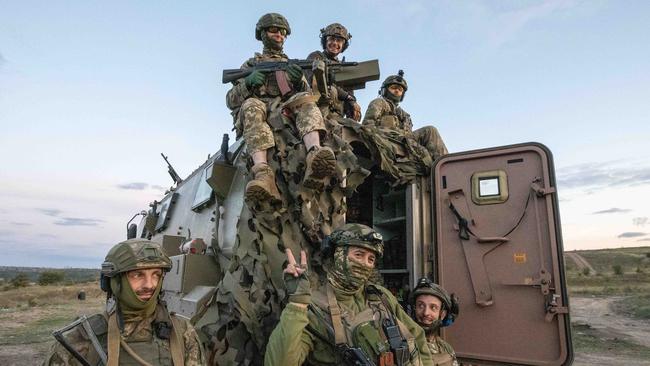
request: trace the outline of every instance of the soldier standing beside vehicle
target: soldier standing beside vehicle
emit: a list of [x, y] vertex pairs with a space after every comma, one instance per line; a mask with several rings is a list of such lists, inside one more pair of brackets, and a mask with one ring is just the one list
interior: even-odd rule
[[[280, 200], [280, 194], [276, 185], [274, 172], [267, 163], [267, 152], [275, 146], [274, 136], [267, 119], [272, 111], [280, 107], [284, 115], [292, 115], [301, 138], [307, 150], [305, 174], [304, 181], [323, 179], [335, 173], [336, 159], [333, 151], [328, 147], [321, 147], [320, 140], [325, 131], [323, 118], [315, 102], [301, 68], [296, 65], [289, 65], [285, 71], [270, 72], [265, 73], [257, 69], [244, 78], [235, 81], [227, 94], [227, 105], [232, 111], [238, 138], [242, 134], [253, 163], [251, 171], [255, 177], [246, 185], [245, 198], [250, 201]], [[292, 33], [289, 24], [284, 16], [276, 13], [269, 13], [262, 16], [256, 24], [255, 33], [256, 39], [263, 43], [263, 53], [257, 53], [243, 64], [241, 69], [254, 68], [256, 63], [268, 61], [288, 61], [288, 56], [282, 52], [286, 37]]]
[[103, 313], [99, 313], [86, 318], [82, 317], [70, 326], [53, 333], [58, 341], [53, 346], [44, 363], [49, 366], [92, 365], [104, 364], [109, 366], [126, 365], [203, 365], [205, 361], [201, 343], [195, 331], [188, 322], [170, 314], [158, 297], [161, 290], [164, 273], [172, 269], [171, 260], [162, 251], [159, 245], [148, 240], [130, 239], [114, 246], [107, 255], [102, 267], [100, 284], [102, 289], [108, 293], [107, 310]]
[[383, 254], [383, 241], [381, 235], [369, 227], [359, 224], [347, 224], [333, 231], [328, 240], [331, 249], [324, 252], [333, 252], [331, 267], [328, 272], [326, 282], [312, 295], [308, 278], [306, 253], [302, 250], [300, 263], [296, 263], [291, 251], [287, 250], [288, 264], [284, 272], [289, 302], [282, 312], [280, 321], [270, 337], [265, 356], [265, 365], [336, 365], [433, 365], [423, 330], [404, 312], [393, 295], [386, 288], [368, 282], [376, 262]]
[[414, 131], [412, 130], [413, 126], [410, 115], [399, 106], [399, 103], [404, 100], [405, 94], [408, 88], [407, 82], [403, 77], [403, 71], [399, 70], [398, 75], [392, 75], [386, 78], [382, 85], [379, 93], [380, 97], [373, 100], [369, 105], [363, 120], [364, 125], [374, 125], [379, 127], [392, 129], [402, 132], [407, 139], [413, 139], [419, 144], [426, 148], [433, 160], [448, 153], [447, 149], [437, 129], [432, 126], [426, 126]]
[[[309, 54], [307, 60], [321, 60], [333, 65], [340, 63], [338, 56], [346, 50], [349, 46], [352, 36], [344, 26], [339, 23], [333, 23], [320, 30], [320, 40], [323, 51], [315, 51]], [[322, 111], [326, 111], [323, 114], [326, 119], [329, 111], [339, 116], [343, 117], [344, 115], [357, 121], [361, 120], [361, 109], [352, 92], [344, 89], [340, 87], [328, 80], [330, 88], [329, 98], [322, 98], [317, 102]]]
[[422, 278], [418, 282], [411, 296], [411, 301], [414, 311], [414, 317], [417, 323], [424, 329], [428, 345], [431, 352], [434, 365], [445, 366], [457, 366], [459, 365], [454, 351], [450, 344], [443, 340], [438, 334], [439, 328], [451, 325], [458, 315], [458, 304], [456, 298], [448, 294], [443, 288], [426, 278]]

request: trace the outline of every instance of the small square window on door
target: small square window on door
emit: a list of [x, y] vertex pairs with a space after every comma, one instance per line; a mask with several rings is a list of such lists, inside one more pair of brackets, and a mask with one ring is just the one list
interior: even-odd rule
[[494, 170], [474, 173], [471, 178], [472, 194], [472, 200], [475, 204], [479, 205], [496, 204], [505, 202], [508, 198], [508, 189], [506, 172], [502, 170]]

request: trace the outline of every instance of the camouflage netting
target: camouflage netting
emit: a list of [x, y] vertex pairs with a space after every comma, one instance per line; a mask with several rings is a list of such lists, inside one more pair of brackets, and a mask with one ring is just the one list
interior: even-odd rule
[[410, 181], [417, 175], [428, 171], [424, 163], [417, 158], [401, 157], [393, 150], [405, 151], [408, 155], [412, 150], [399, 137], [379, 130], [373, 126], [363, 126], [350, 119], [331, 119], [326, 121], [328, 131], [321, 144], [332, 148], [336, 155], [338, 164], [336, 177], [323, 182], [322, 189], [309, 189], [302, 186], [305, 167], [306, 150], [293, 122], [278, 111], [270, 113], [269, 117], [277, 147], [269, 150], [268, 161], [275, 172], [277, 185], [283, 201], [274, 205], [268, 202], [247, 202], [248, 207], [244, 206], [238, 225], [238, 235], [230, 265], [218, 287], [216, 298], [219, 320], [201, 329], [212, 338], [211, 364], [228, 365], [261, 365], [267, 340], [278, 321], [282, 308], [286, 304], [283, 277], [283, 270], [286, 265], [285, 249], [289, 248], [296, 254], [303, 248], [309, 254], [312, 277], [312, 285], [317, 286], [324, 272], [317, 253], [323, 237], [345, 223], [346, 204], [345, 197], [351, 195], [370, 173], [360, 166], [350, 144], [342, 139], [342, 126], [350, 127], [368, 148], [374, 161], [380, 162], [381, 169], [395, 179], [395, 184], [404, 184]]

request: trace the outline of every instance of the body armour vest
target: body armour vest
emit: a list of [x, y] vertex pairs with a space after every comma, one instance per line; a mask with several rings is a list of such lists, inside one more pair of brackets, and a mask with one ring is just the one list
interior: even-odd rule
[[[138, 356], [152, 365], [157, 366], [172, 366], [173, 362], [170, 348], [169, 339], [162, 339], [157, 333], [155, 324], [161, 324], [165, 323], [172, 327], [183, 328], [181, 322], [171, 317], [165, 307], [158, 303], [153, 321], [151, 332], [135, 330], [130, 336], [124, 339], [126, 343]], [[108, 315], [104, 313], [102, 314], [96, 314], [89, 318], [89, 322], [105, 352], [107, 352], [107, 341], [108, 337], [107, 326], [107, 321]], [[130, 366], [141, 366], [141, 364], [122, 347], [119, 353], [119, 365]], [[101, 361], [98, 355], [90, 345], [90, 351], [86, 358], [93, 365], [100, 365]], [[138, 329], [142, 324], [137, 324]]]
[[[371, 293], [365, 296], [365, 308], [356, 314], [352, 314], [345, 306], [341, 306], [341, 316], [348, 346], [360, 348], [368, 358], [376, 364], [380, 364], [379, 360], [382, 355], [391, 351], [390, 346], [382, 326], [385, 320], [393, 319], [384, 305], [380, 295]], [[306, 360], [305, 365], [340, 365], [344, 363], [335, 350], [332, 320], [328, 308], [327, 295], [320, 290], [312, 296], [312, 301], [316, 306], [310, 307], [308, 314], [311, 324], [320, 324], [322, 328], [327, 329], [327, 334], [320, 334], [316, 337], [323, 341], [315, 342], [314, 350]], [[422, 365], [419, 357], [419, 353], [415, 345], [415, 338], [408, 329], [399, 319], [395, 319], [401, 335], [408, 345], [409, 360], [401, 365]], [[311, 333], [319, 331], [315, 329], [310, 329]], [[394, 365], [398, 365], [397, 360]]]

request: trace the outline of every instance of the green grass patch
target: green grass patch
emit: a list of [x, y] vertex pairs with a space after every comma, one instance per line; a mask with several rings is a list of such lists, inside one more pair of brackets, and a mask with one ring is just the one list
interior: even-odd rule
[[607, 274], [602, 274], [585, 276], [581, 273], [575, 272], [567, 272], [567, 285], [571, 294], [590, 295], [603, 295], [607, 296], [618, 295], [632, 295], [636, 294], [645, 295], [650, 295], [650, 273], [646, 273], [628, 272], [621, 275]]
[[635, 344], [628, 341], [615, 338], [610, 338], [604, 337], [587, 325], [579, 324], [572, 324], [573, 343], [574, 351], [581, 353], [591, 353], [615, 355], [634, 354], [635, 358], [646, 359], [650, 359], [650, 348]]
[[628, 314], [633, 317], [640, 319], [650, 319], [650, 294], [636, 294], [624, 298], [614, 304], [615, 309], [624, 313]]
[[[613, 266], [617, 265], [621, 267], [623, 273], [634, 272], [639, 268], [642, 270], [646, 269], [650, 269], [650, 257], [647, 256], [650, 251], [650, 247], [636, 247], [634, 248], [622, 248], [612, 249], [592, 250], [578, 251], [576, 252], [588, 261], [596, 271], [604, 274], [608, 273], [610, 274], [614, 272]], [[567, 270], [577, 268], [571, 259], [565, 258]]]

